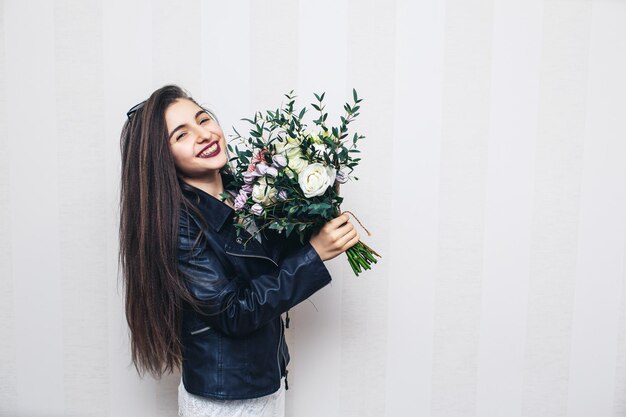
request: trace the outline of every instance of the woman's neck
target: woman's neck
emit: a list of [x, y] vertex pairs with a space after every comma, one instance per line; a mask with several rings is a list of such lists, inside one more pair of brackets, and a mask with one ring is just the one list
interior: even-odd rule
[[221, 200], [220, 194], [224, 193], [224, 188], [222, 178], [218, 170], [206, 177], [190, 178], [184, 178], [185, 182], [211, 195], [216, 198]]

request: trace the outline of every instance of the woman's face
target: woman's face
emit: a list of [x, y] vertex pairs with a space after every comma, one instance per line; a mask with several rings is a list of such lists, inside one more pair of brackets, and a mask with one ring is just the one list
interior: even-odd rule
[[217, 122], [206, 111], [190, 100], [184, 99], [178, 99], [167, 108], [165, 114], [169, 142], [177, 170], [185, 178], [202, 178], [219, 170], [224, 167], [227, 162], [226, 143], [222, 129]]

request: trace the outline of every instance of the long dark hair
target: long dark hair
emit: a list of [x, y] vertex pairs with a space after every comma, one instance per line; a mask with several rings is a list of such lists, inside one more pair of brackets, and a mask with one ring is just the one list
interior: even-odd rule
[[181, 341], [182, 309], [184, 300], [197, 309], [200, 304], [191, 294], [180, 277], [177, 266], [177, 248], [180, 207], [195, 211], [199, 219], [200, 214], [191, 202], [186, 199], [181, 191], [182, 180], [178, 176], [168, 142], [165, 112], [169, 105], [179, 99], [188, 99], [197, 104], [189, 94], [176, 85], [167, 85], [157, 90], [144, 102], [130, 111], [121, 133], [121, 155], [122, 159], [120, 203], [119, 258], [125, 289], [125, 312], [131, 335], [132, 362], [140, 375], [147, 371], [157, 378], [180, 368], [182, 361], [182, 345]]

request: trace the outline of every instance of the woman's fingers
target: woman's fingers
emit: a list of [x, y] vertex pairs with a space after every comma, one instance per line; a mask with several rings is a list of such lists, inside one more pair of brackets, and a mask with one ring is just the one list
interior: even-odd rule
[[344, 251], [348, 250], [350, 248], [358, 243], [360, 239], [359, 235], [358, 234], [350, 240], [342, 249]]
[[331, 220], [326, 224], [328, 224], [333, 228], [337, 228], [344, 224], [344, 223], [348, 222], [349, 218], [348, 214], [345, 213]]
[[349, 216], [344, 213], [329, 221], [323, 226], [321, 230], [313, 235], [310, 240], [311, 244], [320, 256], [323, 261], [331, 259], [344, 252], [359, 241], [359, 237], [354, 227], [349, 221]]
[[358, 236], [357, 230], [353, 228], [349, 230], [344, 235], [337, 239], [335, 243], [337, 248], [340, 250], [350, 241], [356, 236]]
[[346, 222], [331, 232], [331, 236], [334, 242], [337, 242], [352, 230], [354, 230], [353, 226], [350, 222]]

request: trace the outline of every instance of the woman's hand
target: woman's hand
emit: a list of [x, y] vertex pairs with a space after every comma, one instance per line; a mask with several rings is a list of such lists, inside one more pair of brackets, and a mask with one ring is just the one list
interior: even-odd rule
[[322, 261], [332, 259], [345, 251], [354, 245], [359, 241], [359, 236], [354, 227], [349, 221], [349, 215], [343, 214], [326, 223], [321, 230], [311, 237], [310, 242], [320, 257]]

